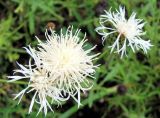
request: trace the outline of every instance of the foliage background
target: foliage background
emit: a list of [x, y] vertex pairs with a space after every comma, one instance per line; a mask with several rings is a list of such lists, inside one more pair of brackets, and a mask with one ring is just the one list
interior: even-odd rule
[[[73, 25], [75, 29], [80, 27], [83, 35], [86, 31], [89, 42], [88, 46], [94, 45], [98, 45], [95, 52], [101, 52], [100, 58], [96, 63], [100, 63], [101, 65], [96, 74], [96, 80], [94, 80], [94, 88], [85, 94], [82, 94], [82, 102], [83, 106], [79, 109], [77, 109], [77, 105], [72, 99], [58, 108], [54, 105], [55, 113], [50, 112], [47, 114], [47, 118], [69, 118], [67, 117], [76, 118], [88, 117], [105, 118], [159, 118], [160, 110], [160, 38], [160, 0], [150, 0], [0, 0], [0, 79], [0, 118], [35, 118], [39, 107], [35, 105], [32, 114], [27, 114], [31, 97], [32, 96], [24, 96], [22, 101], [18, 106], [16, 101], [13, 100], [13, 94], [18, 92], [25, 87], [26, 81], [21, 81], [13, 83], [7, 83], [7, 75], [12, 75], [12, 70], [17, 68], [16, 61], [23, 64], [27, 64], [28, 57], [22, 47], [26, 46], [30, 44], [33, 46], [37, 43], [35, 36], [36, 35], [41, 39], [45, 41], [44, 33], [47, 23], [51, 21], [55, 23], [56, 27], [55, 29], [58, 33], [61, 28], [65, 28], [69, 25]], [[101, 37], [94, 31], [95, 27], [99, 25], [98, 20], [99, 15], [102, 14], [104, 9], [108, 10], [111, 6], [114, 9], [119, 7], [120, 4], [126, 7], [127, 15], [128, 17], [133, 11], [137, 12], [137, 17], [143, 19], [147, 22], [145, 28], [148, 34], [144, 37], [146, 40], [150, 39], [153, 45], [154, 45], [146, 56], [140, 51], [134, 54], [130, 49], [128, 56], [122, 59], [116, 54], [109, 54], [110, 50], [107, 48], [107, 44], [103, 46], [101, 43]], [[42, 113], [37, 117], [40, 118], [45, 117]]]

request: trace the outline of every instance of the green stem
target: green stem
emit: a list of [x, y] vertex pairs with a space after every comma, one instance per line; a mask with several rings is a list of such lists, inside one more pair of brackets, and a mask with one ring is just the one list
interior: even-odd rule
[[7, 84], [11, 83], [18, 84], [23, 84], [24, 85], [28, 84], [28, 82], [22, 81], [9, 82], [7, 81], [9, 80], [4, 79], [0, 79], [0, 83], [9, 83]]
[[[95, 101], [103, 97], [112, 93], [115, 93], [117, 90], [117, 86], [113, 86], [115, 87], [108, 88], [100, 87], [101, 89], [102, 90], [93, 96], [95, 97], [91, 99], [93, 99], [93, 101]], [[67, 118], [71, 117], [71, 115], [77, 111], [78, 111], [77, 105], [74, 105], [74, 106], [70, 108], [70, 109], [60, 116], [62, 118]], [[87, 105], [89, 100], [89, 99], [90, 98], [86, 99], [81, 102], [82, 104], [82, 106], [78, 109], [80, 109]]]
[[97, 57], [99, 58], [94, 61], [96, 62], [102, 58], [107, 54], [108, 50], [106, 50]]
[[26, 53], [24, 50], [16, 48], [13, 48], [9, 47], [11, 48], [4, 47], [0, 47], [0, 50], [7, 51], [15, 52], [22, 53]]
[[61, 22], [65, 21], [63, 20], [65, 19], [61, 16], [52, 11], [52, 14]]

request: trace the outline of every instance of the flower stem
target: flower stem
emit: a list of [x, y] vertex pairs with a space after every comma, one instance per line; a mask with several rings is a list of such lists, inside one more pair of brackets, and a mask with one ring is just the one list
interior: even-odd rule
[[0, 50], [7, 51], [15, 52], [22, 53], [26, 53], [24, 50], [16, 48], [11, 48], [10, 46], [9, 50], [7, 47], [0, 47]]
[[22, 81], [9, 82], [7, 81], [9, 80], [4, 79], [0, 79], [0, 83], [9, 83], [20, 84], [24, 84], [22, 85], [28, 84], [28, 82]]
[[[107, 95], [117, 92], [117, 86], [116, 86], [109, 88], [100, 87], [97, 89], [101, 89], [99, 93], [98, 91], [97, 94], [96, 93], [92, 99], [94, 101], [95, 101]], [[78, 110], [77, 105], [76, 105], [72, 107], [67, 111], [61, 115], [61, 118], [65, 118], [69, 117]], [[91, 100], [89, 98], [82, 101], [82, 107], [81, 105], [80, 109], [87, 105], [89, 100]]]

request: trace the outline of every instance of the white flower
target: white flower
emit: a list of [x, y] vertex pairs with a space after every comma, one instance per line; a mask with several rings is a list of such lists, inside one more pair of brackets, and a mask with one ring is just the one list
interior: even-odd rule
[[93, 65], [93, 61], [98, 54], [90, 55], [91, 51], [95, 48], [95, 46], [87, 50], [84, 50], [84, 45], [86, 41], [85, 37], [81, 40], [79, 36], [78, 37], [80, 30], [78, 30], [73, 34], [72, 30], [73, 28], [69, 26], [65, 34], [62, 33], [62, 29], [60, 35], [56, 34], [53, 30], [51, 30], [51, 34], [50, 36], [46, 30], [46, 33], [45, 33], [47, 40], [46, 44], [42, 42], [37, 38], [39, 42], [39, 51], [37, 51], [38, 56], [41, 58], [44, 68], [50, 72], [51, 72], [52, 78], [53, 81], [57, 82], [58, 88], [59, 88], [63, 91], [65, 95], [68, 95], [72, 97], [78, 104], [79, 107], [80, 103], [80, 91], [84, 91], [90, 89], [92, 86], [91, 82], [86, 78], [88, 77], [95, 78], [91, 75], [95, 73], [95, 68], [98, 66]]
[[43, 109], [45, 116], [47, 113], [47, 107], [52, 111], [53, 111], [47, 99], [47, 97], [50, 97], [52, 100], [58, 102], [56, 103], [60, 103], [60, 101], [63, 101], [67, 99], [68, 98], [63, 98], [62, 93], [61, 95], [61, 90], [57, 88], [53, 81], [52, 81], [50, 76], [49, 75], [50, 73], [45, 70], [42, 66], [43, 66], [39, 57], [35, 54], [35, 50], [33, 50], [29, 45], [29, 48], [25, 48], [28, 53], [32, 56], [35, 62], [35, 64], [33, 65], [31, 65], [31, 61], [29, 61], [29, 65], [26, 67], [20, 64], [18, 64], [21, 69], [15, 70], [14, 69], [15, 73], [13, 74], [17, 73], [18, 75], [9, 76], [7, 77], [12, 79], [8, 82], [11, 82], [16, 81], [21, 79], [25, 79], [29, 78], [29, 81], [28, 86], [16, 95], [15, 99], [18, 98], [19, 98], [19, 100], [18, 104], [19, 104], [24, 94], [27, 93], [34, 92], [34, 94], [32, 98], [28, 113], [30, 113], [32, 112], [32, 108], [34, 104], [34, 102], [38, 103], [40, 106], [39, 110], [37, 114], [37, 116], [42, 109]]
[[40, 106], [39, 110], [37, 116], [42, 109], [46, 116], [48, 108], [53, 111], [48, 100], [49, 98], [58, 103], [59, 104], [63, 101], [67, 100], [71, 97], [80, 105], [80, 91], [86, 92], [84, 91], [91, 89], [92, 85], [92, 81], [88, 78], [94, 78], [93, 75], [98, 65], [93, 65], [93, 61], [98, 54], [91, 54], [91, 52], [95, 47], [95, 46], [87, 50], [84, 50], [84, 45], [86, 41], [85, 36], [82, 40], [78, 37], [80, 30], [77, 30], [73, 35], [72, 31], [72, 27], [69, 27], [64, 35], [61, 30], [61, 35], [56, 34], [52, 29], [51, 31], [51, 35], [48, 34], [47, 29], [45, 34], [47, 39], [47, 42], [42, 42], [37, 38], [39, 42], [38, 46], [38, 50], [32, 49], [29, 45], [29, 48], [25, 48], [28, 54], [33, 58], [34, 64], [31, 64], [32, 60], [30, 60], [28, 65], [26, 66], [19, 64], [20, 69], [16, 70], [14, 74], [19, 74], [7, 77], [12, 79], [9, 81], [11, 82], [23, 79], [29, 79], [28, 86], [16, 95], [15, 99], [19, 97], [19, 103], [25, 93], [34, 93], [30, 104], [29, 113], [31, 113], [33, 106], [36, 101]]
[[[121, 53], [121, 59], [125, 53], [126, 56], [126, 47], [129, 46], [130, 46], [134, 53], [136, 48], [138, 51], [140, 48], [145, 52], [143, 53], [147, 53], [147, 49], [148, 51], [152, 45], [150, 44], [150, 40], [146, 41], [141, 38], [140, 36], [144, 35], [145, 33], [142, 29], [145, 23], [142, 22], [142, 19], [135, 19], [136, 13], [133, 12], [129, 18], [128, 21], [125, 17], [125, 8], [122, 8], [120, 5], [119, 10], [120, 11], [116, 10], [116, 12], [111, 12], [111, 8], [108, 12], [106, 11], [105, 10], [105, 14], [100, 16], [100, 26], [95, 29], [101, 36], [102, 34], [102, 40], [104, 41], [109, 35], [114, 33], [118, 34], [118, 35], [115, 41], [112, 46], [108, 46], [111, 48], [111, 52], [116, 48], [117, 52], [116, 50], [117, 53]], [[114, 27], [109, 27], [111, 25]], [[122, 44], [120, 43], [121, 41], [122, 43]]]

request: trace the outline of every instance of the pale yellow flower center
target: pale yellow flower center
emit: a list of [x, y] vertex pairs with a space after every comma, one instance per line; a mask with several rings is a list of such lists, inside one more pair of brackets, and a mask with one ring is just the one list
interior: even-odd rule
[[35, 75], [31, 77], [31, 86], [33, 86], [36, 90], [40, 90], [44, 89], [47, 85], [48, 84], [48, 80], [45, 78], [45, 74], [42, 72], [36, 70], [35, 73]]
[[59, 60], [59, 67], [62, 68], [63, 68], [71, 63], [72, 63], [72, 54], [71, 56], [72, 51], [71, 53], [67, 48], [66, 50], [62, 50], [61, 55], [60, 53], [58, 60], [59, 58], [58, 62]]
[[118, 32], [128, 38], [133, 38], [134, 37], [136, 32], [136, 28], [133, 24], [126, 22], [120, 22], [117, 24], [117, 28]]

